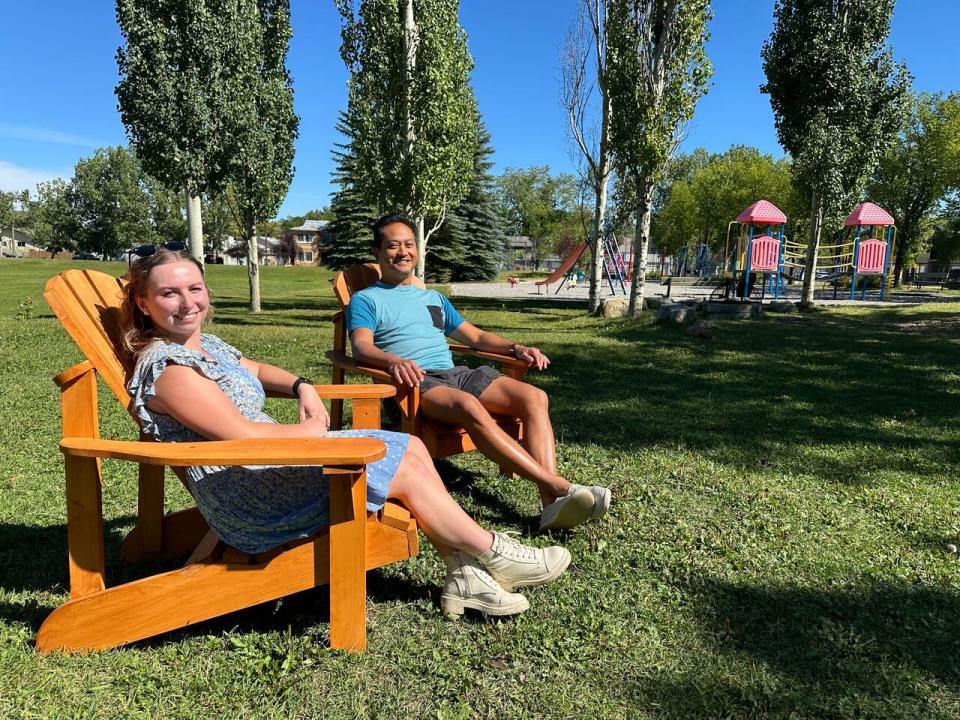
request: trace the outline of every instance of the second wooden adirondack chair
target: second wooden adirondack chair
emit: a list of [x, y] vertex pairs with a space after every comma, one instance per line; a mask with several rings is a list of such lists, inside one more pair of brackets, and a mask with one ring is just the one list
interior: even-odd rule
[[[346, 327], [345, 310], [353, 294], [380, 280], [379, 267], [374, 264], [358, 264], [338, 273], [333, 283], [334, 293], [342, 309], [334, 317], [334, 349], [325, 353], [332, 365], [332, 384], [343, 385], [347, 372], [358, 373], [372, 378], [375, 382], [394, 384], [397, 393], [395, 399], [400, 409], [400, 424], [394, 429], [421, 437], [433, 458], [442, 458], [476, 450], [475, 445], [463, 427], [444, 424], [424, 418], [420, 412], [420, 389], [395, 384], [393, 379], [382, 369], [361, 365], [348, 355], [349, 340]], [[474, 350], [466, 346], [453, 344], [450, 349], [455, 353], [464, 354], [499, 363], [502, 374], [523, 381], [528, 364], [511, 356]], [[518, 441], [523, 438], [523, 424], [520, 418], [497, 416], [497, 421], [506, 432]], [[331, 404], [331, 428], [340, 429], [343, 421], [343, 401], [333, 400]], [[501, 474], [510, 475], [509, 471], [501, 467]]]
[[[69, 568], [71, 599], [51, 613], [39, 629], [36, 643], [40, 652], [100, 650], [139, 640], [327, 583], [330, 591], [330, 644], [335, 648], [362, 650], [366, 642], [365, 615], [365, 572], [418, 554], [417, 524], [406, 509], [389, 501], [379, 513], [366, 512], [365, 465], [385, 456], [384, 444], [374, 439], [244, 440], [189, 443], [133, 442], [100, 439], [98, 427], [98, 375], [127, 409], [131, 401], [124, 383], [127, 371], [118, 341], [122, 283], [100, 272], [69, 270], [49, 280], [45, 293], [47, 302], [87, 359], [54, 378], [61, 392], [64, 437], [59, 446], [65, 457]], [[195, 507], [164, 515], [164, 466], [177, 470], [189, 465], [255, 465], [259, 464], [321, 465], [330, 479], [330, 527], [317, 535], [256, 556], [247, 555], [221, 543]], [[127, 559], [188, 557], [185, 567], [109, 588], [105, 576], [101, 457], [139, 463], [138, 517], [136, 526], [123, 541], [122, 552]], [[379, 427], [379, 401], [395, 392], [382, 385], [316, 386], [321, 398], [353, 401], [353, 427]]]

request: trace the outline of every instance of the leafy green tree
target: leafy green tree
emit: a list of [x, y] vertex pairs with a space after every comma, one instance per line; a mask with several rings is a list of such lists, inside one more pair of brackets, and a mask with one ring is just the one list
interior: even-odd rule
[[898, 283], [904, 268], [908, 266], [919, 251], [923, 240], [929, 233], [938, 207], [950, 191], [960, 187], [960, 92], [948, 95], [923, 93], [909, 97], [909, 121], [889, 149], [881, 158], [868, 191], [868, 196], [893, 214], [898, 223], [898, 238], [893, 276]]
[[655, 188], [676, 148], [684, 125], [692, 118], [697, 100], [705, 93], [712, 69], [704, 47], [708, 38], [707, 23], [710, 17], [709, 0], [611, 0], [608, 19], [607, 80], [612, 106], [611, 139], [615, 165], [625, 181], [633, 185], [636, 201], [633, 273], [628, 312], [634, 318], [642, 311], [653, 196]]
[[[417, 222], [420, 252], [417, 272], [422, 278], [428, 240], [467, 192], [474, 155], [476, 102], [467, 80], [473, 64], [458, 19], [459, 0], [335, 0], [343, 19], [341, 55], [350, 72], [347, 113], [353, 128], [354, 188], [361, 188], [369, 204], [385, 209], [402, 210]], [[428, 230], [425, 225], [427, 218], [434, 218]]]
[[947, 216], [942, 219], [938, 227], [934, 230], [931, 241], [931, 258], [943, 267], [949, 267], [953, 263], [960, 260], [960, 203], [955, 202], [954, 206]]
[[536, 265], [554, 251], [556, 243], [571, 227], [571, 215], [577, 216], [577, 184], [575, 178], [568, 173], [552, 176], [548, 166], [533, 166], [526, 169], [508, 167], [497, 181], [500, 207], [510, 234], [530, 237], [534, 245], [534, 254]]
[[65, 250], [75, 250], [80, 231], [73, 208], [71, 184], [59, 178], [38, 184], [36, 199], [32, 200], [32, 232], [34, 241], [53, 255]]
[[0, 191], [0, 230], [9, 229], [12, 238], [15, 234], [14, 230], [18, 228], [22, 229], [32, 224], [30, 195], [28, 189], [17, 192]]
[[761, 90], [770, 95], [779, 141], [794, 159], [794, 174], [809, 208], [808, 242], [801, 301], [812, 304], [816, 263], [823, 231], [838, 228], [842, 218], [862, 195], [867, 178], [901, 126], [903, 101], [910, 81], [905, 69], [895, 64], [887, 40], [895, 0], [778, 0], [775, 9], [775, 28], [761, 50], [767, 81]]
[[247, 265], [251, 312], [260, 312], [259, 262], [256, 238], [258, 225], [275, 216], [293, 178], [294, 143], [298, 132], [299, 120], [294, 112], [292, 82], [286, 67], [286, 60], [291, 34], [289, 0], [247, 0], [251, 11], [236, 20], [243, 25], [243, 34], [252, 39], [251, 50], [238, 59], [234, 71], [238, 77], [241, 94], [235, 100], [236, 114], [229, 160], [229, 173], [231, 208], [247, 247]]
[[107, 256], [115, 255], [126, 248], [144, 243], [154, 243], [160, 238], [151, 220], [151, 200], [142, 180], [143, 174], [135, 156], [125, 148], [120, 146], [97, 149], [92, 157], [78, 161], [75, 167], [71, 196], [74, 216], [79, 230], [77, 249], [99, 252]]
[[249, 114], [245, 69], [253, 61], [256, 0], [240, 0], [226, 4], [217, 0], [172, 0], [164, 3], [151, 0], [116, 0], [117, 19], [125, 44], [116, 52], [120, 78], [116, 90], [121, 116], [131, 143], [149, 173], [171, 188], [183, 188], [189, 198], [188, 211], [191, 216], [191, 250], [196, 257], [203, 259], [199, 195], [221, 190], [236, 160], [236, 150], [229, 147], [236, 140], [236, 129]]

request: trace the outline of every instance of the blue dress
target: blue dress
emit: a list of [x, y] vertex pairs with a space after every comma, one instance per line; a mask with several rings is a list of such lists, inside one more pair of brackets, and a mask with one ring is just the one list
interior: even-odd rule
[[[306, 537], [329, 525], [328, 488], [319, 466], [193, 466], [185, 468], [188, 484], [201, 513], [223, 541], [241, 551], [253, 554], [263, 552], [289, 541]], [[175, 343], [157, 340], [141, 352], [128, 386], [134, 411], [141, 421], [143, 430], [163, 442], [194, 442], [207, 440], [170, 416], [150, 410], [145, 406], [155, 395], [155, 384], [168, 363], [192, 367], [217, 384], [247, 420], [258, 422], [277, 422], [263, 411], [265, 395], [262, 385], [240, 362], [241, 352], [213, 335], [202, 334], [201, 346], [210, 357]], [[409, 435], [378, 430], [348, 430], [328, 433], [327, 437], [372, 437], [383, 441], [387, 447], [386, 457], [367, 466], [367, 509], [373, 512], [383, 507], [390, 482], [406, 450]]]

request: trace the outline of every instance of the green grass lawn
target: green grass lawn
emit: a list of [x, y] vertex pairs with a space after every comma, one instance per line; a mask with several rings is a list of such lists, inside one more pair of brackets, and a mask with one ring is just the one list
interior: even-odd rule
[[[959, 537], [957, 469], [960, 459], [960, 304], [840, 309], [754, 321], [716, 323], [712, 341], [692, 340], [677, 328], [588, 318], [575, 306], [461, 299], [457, 308], [478, 324], [545, 350], [554, 362], [533, 380], [551, 395], [561, 471], [578, 482], [610, 484], [615, 499], [608, 517], [561, 538], [575, 560], [563, 580], [528, 592], [532, 610], [512, 621], [445, 620], [436, 605], [442, 565], [431, 548], [404, 564], [369, 574], [368, 651], [355, 655], [328, 651], [324, 592], [309, 592], [115, 651], [83, 656], [41, 656], [32, 649], [36, 630], [49, 611], [67, 599], [66, 531], [57, 391], [49, 378], [82, 357], [41, 299], [45, 278], [71, 264], [42, 261], [0, 262], [0, 718], [298, 718], [302, 717], [445, 718], [957, 718], [960, 714], [960, 560], [944, 548]], [[317, 379], [329, 377], [330, 315], [336, 310], [326, 270], [264, 268], [262, 315], [245, 312], [246, 278], [242, 268], [212, 267], [209, 274], [218, 316], [213, 330], [251, 355]], [[495, 465], [474, 455], [442, 464], [442, 473], [461, 502], [484, 524], [532, 536], [538, 510], [532, 485], [523, 481], [497, 481]], [[135, 469], [106, 461], [104, 486], [109, 582], [141, 577], [152, 568], [126, 567], [115, 557], [121, 538], [135, 521]], [[133, 438], [132, 422], [105, 391], [100, 424], [103, 436]], [[188, 500], [176, 481], [168, 483], [169, 508], [183, 507]], [[292, 420], [294, 405], [271, 401], [271, 411]], [[121, 272], [120, 264], [86, 263], [85, 267]]]

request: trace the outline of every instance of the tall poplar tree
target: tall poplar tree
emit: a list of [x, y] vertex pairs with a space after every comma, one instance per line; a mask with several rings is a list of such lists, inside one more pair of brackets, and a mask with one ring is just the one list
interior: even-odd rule
[[116, 90], [121, 116], [131, 144], [146, 171], [169, 187], [185, 190], [191, 223], [191, 251], [201, 262], [203, 257], [199, 198], [202, 193], [217, 191], [224, 185], [230, 166], [228, 146], [244, 101], [239, 71], [251, 47], [244, 42], [252, 0], [225, 3], [217, 0], [116, 0], [116, 16], [124, 42], [116, 54], [120, 78]]
[[429, 238], [443, 222], [448, 211], [460, 203], [467, 191], [473, 164], [476, 102], [468, 83], [472, 62], [458, 18], [459, 0], [335, 0], [343, 19], [341, 56], [351, 72], [347, 111], [354, 133], [356, 187], [362, 188], [369, 202], [383, 209], [403, 210], [417, 222], [419, 254], [417, 274], [423, 276]]
[[236, 99], [236, 119], [230, 144], [228, 181], [232, 190], [228, 197], [242, 236], [247, 245], [247, 264], [251, 311], [260, 312], [259, 264], [256, 226], [275, 216], [293, 178], [294, 143], [298, 132], [299, 120], [294, 112], [292, 82], [286, 67], [286, 57], [291, 36], [289, 0], [242, 0], [246, 11], [237, 20], [245, 45], [251, 49], [238, 59], [236, 72], [241, 82], [242, 95]]
[[615, 167], [635, 189], [636, 207], [633, 272], [629, 303], [629, 315], [634, 318], [642, 311], [653, 194], [656, 186], [678, 144], [683, 127], [692, 118], [696, 103], [706, 91], [712, 68], [704, 48], [708, 38], [707, 23], [710, 17], [709, 0], [610, 0], [608, 11], [607, 82], [612, 104], [611, 137]]
[[794, 173], [799, 187], [809, 203], [810, 213], [802, 298], [804, 305], [813, 303], [816, 264], [823, 231], [838, 228], [842, 217], [860, 200], [867, 179], [901, 126], [903, 101], [908, 90], [909, 77], [904, 68], [894, 63], [887, 39], [895, 0], [776, 0], [774, 30], [762, 48], [763, 66], [768, 81], [761, 89], [770, 96], [779, 142], [794, 158]]

